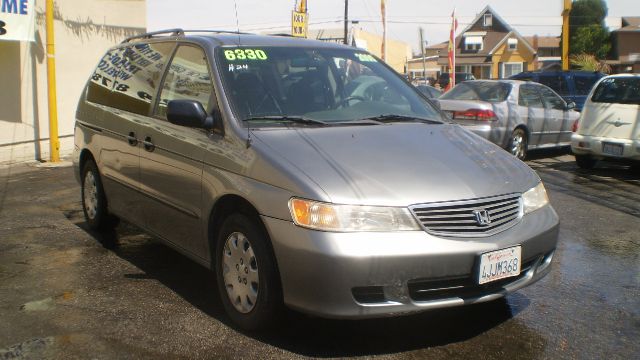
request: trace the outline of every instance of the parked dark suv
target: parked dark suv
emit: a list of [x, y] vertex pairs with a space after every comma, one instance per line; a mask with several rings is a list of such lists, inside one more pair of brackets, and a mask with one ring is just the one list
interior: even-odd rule
[[[456, 83], [460, 83], [465, 81], [474, 80], [475, 80], [475, 77], [470, 73], [457, 73], [459, 72], [455, 73], [456, 79], [455, 77]], [[439, 86], [440, 84], [441, 89], [445, 89], [448, 85], [450, 80], [449, 79], [449, 73], [445, 72], [446, 73], [441, 73], [438, 80]]]
[[510, 79], [521, 80], [529, 80], [543, 84], [551, 88], [562, 97], [568, 103], [573, 101], [576, 105], [575, 110], [581, 111], [585, 102], [588, 93], [596, 82], [606, 74], [597, 72], [579, 71], [536, 71], [534, 72], [524, 72], [511, 76]]

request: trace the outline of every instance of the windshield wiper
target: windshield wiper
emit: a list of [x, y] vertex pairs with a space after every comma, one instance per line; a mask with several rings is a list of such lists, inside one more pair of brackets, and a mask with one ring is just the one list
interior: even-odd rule
[[371, 120], [380, 122], [384, 123], [399, 122], [421, 122], [433, 124], [441, 124], [442, 122], [440, 121], [412, 116], [395, 114], [381, 114], [381, 115], [370, 117], [364, 118], [361, 120]]
[[299, 116], [273, 115], [267, 116], [256, 116], [247, 118], [242, 120], [243, 122], [256, 121], [261, 121], [284, 122], [291, 122], [301, 124], [320, 125], [324, 126], [328, 126], [329, 124], [323, 121], [304, 117]]

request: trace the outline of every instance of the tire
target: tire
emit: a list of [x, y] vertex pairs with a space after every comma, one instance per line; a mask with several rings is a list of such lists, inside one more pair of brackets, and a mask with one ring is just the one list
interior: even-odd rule
[[516, 156], [520, 160], [524, 161], [526, 157], [528, 149], [528, 139], [527, 134], [525, 130], [521, 128], [516, 128], [511, 135], [507, 149], [512, 155]]
[[118, 219], [108, 213], [107, 202], [99, 172], [95, 163], [93, 160], [88, 160], [85, 164], [82, 170], [82, 177], [81, 192], [83, 212], [87, 223], [90, 229], [98, 231], [105, 231], [113, 229], [117, 225]]
[[243, 214], [236, 213], [229, 216], [224, 220], [217, 238], [214, 266], [221, 300], [226, 312], [234, 323], [244, 330], [257, 330], [266, 328], [274, 325], [282, 309], [282, 299], [280, 282], [275, 261], [268, 237], [263, 229], [256, 220]]
[[584, 169], [592, 169], [595, 165], [597, 161], [590, 156], [588, 155], [575, 155], [576, 164], [581, 168]]

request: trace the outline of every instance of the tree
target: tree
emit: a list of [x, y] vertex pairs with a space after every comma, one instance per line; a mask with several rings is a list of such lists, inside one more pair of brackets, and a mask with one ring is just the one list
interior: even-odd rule
[[599, 61], [595, 56], [586, 54], [579, 54], [577, 55], [572, 55], [570, 58], [571, 65], [579, 70], [586, 71], [596, 71], [601, 72], [607, 74], [611, 72], [611, 67], [603, 61]]
[[601, 0], [577, 0], [572, 3], [572, 7], [569, 18], [570, 25], [569, 38], [569, 51], [571, 55], [586, 54], [590, 54], [599, 59], [605, 58], [610, 51], [611, 47], [609, 32], [605, 25], [605, 21], [608, 11], [605, 1]]

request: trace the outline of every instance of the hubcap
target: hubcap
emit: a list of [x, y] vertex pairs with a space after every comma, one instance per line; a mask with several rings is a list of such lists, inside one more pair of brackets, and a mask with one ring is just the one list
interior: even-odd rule
[[237, 311], [241, 313], [248, 313], [254, 308], [257, 300], [259, 280], [258, 273], [258, 267], [254, 252], [249, 241], [245, 235], [239, 232], [234, 232], [228, 236], [225, 243], [222, 256], [222, 260], [223, 280], [229, 299]]
[[513, 134], [512, 141], [511, 153], [515, 156], [521, 159], [524, 155], [524, 148], [525, 140], [523, 136], [520, 132], [517, 132]]
[[97, 188], [96, 179], [92, 171], [88, 171], [85, 176], [83, 192], [84, 208], [85, 206], [86, 213], [89, 219], [95, 219], [98, 209], [98, 193]]

